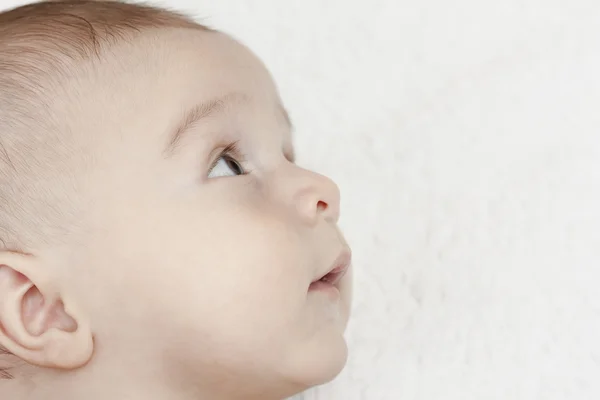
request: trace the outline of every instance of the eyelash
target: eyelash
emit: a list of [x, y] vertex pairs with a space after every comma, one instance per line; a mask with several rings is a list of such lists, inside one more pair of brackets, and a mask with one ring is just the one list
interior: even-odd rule
[[246, 175], [251, 172], [243, 165], [246, 161], [246, 157], [241, 151], [239, 147], [238, 140], [229, 144], [224, 148], [214, 160], [211, 165], [209, 169], [209, 175], [216, 166], [221, 158], [229, 158], [236, 162], [239, 165], [243, 172], [241, 175]]

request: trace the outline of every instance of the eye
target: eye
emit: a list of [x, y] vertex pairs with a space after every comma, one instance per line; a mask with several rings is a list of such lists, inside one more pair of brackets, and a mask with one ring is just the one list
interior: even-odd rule
[[247, 174], [243, 168], [238, 161], [228, 155], [224, 154], [219, 157], [210, 169], [208, 176], [208, 178], [214, 178], [232, 176], [237, 176]]
[[226, 146], [219, 154], [209, 169], [208, 178], [213, 178], [246, 175], [250, 172], [241, 165], [246, 161], [245, 155], [241, 151], [237, 141]]

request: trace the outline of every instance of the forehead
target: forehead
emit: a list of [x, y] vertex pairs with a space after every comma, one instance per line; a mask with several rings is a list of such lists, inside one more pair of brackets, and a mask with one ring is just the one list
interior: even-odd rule
[[160, 139], [170, 141], [174, 132], [191, 117], [198, 116], [198, 111], [216, 101], [229, 99], [221, 114], [226, 118], [240, 118], [248, 128], [248, 132], [253, 132], [252, 127], [257, 126], [255, 132], [262, 132], [263, 137], [256, 139], [265, 139], [264, 132], [276, 132], [286, 147], [291, 147], [291, 132], [289, 118], [282, 104], [275, 84], [270, 74], [260, 60], [244, 46], [221, 33], [178, 29], [171, 29], [146, 35], [133, 43], [127, 43], [112, 50], [103, 65], [96, 69], [95, 87], [102, 87], [101, 91], [106, 95], [100, 103], [114, 112], [105, 112], [109, 120], [123, 128], [123, 120], [135, 125], [133, 130], [160, 131], [169, 136]]
[[172, 86], [184, 86], [192, 91], [197, 90], [203, 92], [195, 94], [210, 97], [214, 97], [220, 94], [238, 91], [260, 100], [267, 97], [272, 99], [277, 96], [275, 85], [269, 73], [261, 61], [246, 47], [225, 35], [217, 32], [205, 32], [183, 29], [173, 29], [161, 31], [154, 36], [140, 41], [140, 48], [151, 65], [156, 65], [164, 77], [168, 77]]

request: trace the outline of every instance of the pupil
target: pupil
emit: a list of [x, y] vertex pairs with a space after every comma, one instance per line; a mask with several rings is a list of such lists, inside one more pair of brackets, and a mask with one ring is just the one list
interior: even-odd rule
[[231, 159], [227, 159], [228, 166], [238, 175], [241, 175], [242, 173], [241, 167], [235, 160]]

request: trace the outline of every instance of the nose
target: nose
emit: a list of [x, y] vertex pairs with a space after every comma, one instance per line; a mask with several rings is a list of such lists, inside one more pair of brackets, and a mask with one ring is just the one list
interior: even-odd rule
[[320, 219], [324, 219], [329, 222], [338, 223], [340, 212], [340, 192], [338, 186], [329, 178], [320, 174], [304, 169], [293, 164], [288, 164], [286, 169], [288, 169], [288, 173], [280, 175], [283, 180], [279, 185], [286, 187], [287, 197], [301, 218], [309, 224], [314, 224]]

